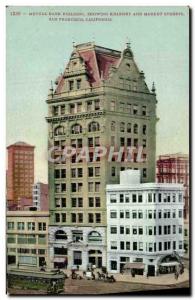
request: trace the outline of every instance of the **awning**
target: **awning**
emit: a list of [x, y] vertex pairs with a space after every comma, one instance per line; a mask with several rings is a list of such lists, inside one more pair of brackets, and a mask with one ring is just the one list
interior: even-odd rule
[[175, 266], [180, 265], [180, 263], [175, 261], [176, 262], [165, 262], [160, 264], [160, 266], [168, 266], [166, 267], [171, 266]]
[[53, 259], [53, 262], [62, 263], [66, 262], [65, 261], [65, 258], [60, 258], [62, 257], [57, 258], [57, 257]]
[[127, 263], [124, 265], [124, 269], [144, 269], [145, 265], [144, 263], [136, 262], [132, 263]]

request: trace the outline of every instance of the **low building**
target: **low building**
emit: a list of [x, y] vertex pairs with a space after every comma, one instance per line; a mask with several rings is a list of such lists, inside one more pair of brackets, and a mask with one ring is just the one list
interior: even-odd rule
[[14, 265], [18, 267], [22, 266], [27, 268], [32, 267], [39, 268], [44, 264], [49, 265], [48, 258], [48, 235], [49, 211], [42, 212], [38, 211], [8, 211], [6, 220], [7, 222], [7, 265]]
[[32, 194], [33, 200], [33, 206], [37, 208], [37, 210], [46, 211], [50, 210], [49, 209], [48, 194], [48, 184], [42, 183], [43, 182], [38, 182], [33, 185], [33, 196]]
[[180, 265], [184, 250], [183, 246], [184, 222], [183, 215], [184, 203], [183, 199], [184, 189], [182, 184], [140, 183], [140, 170], [128, 170], [120, 172], [120, 184], [107, 185], [106, 192], [107, 190], [107, 266], [108, 272], [117, 273], [127, 270], [134, 273], [153, 276], [159, 273], [169, 272], [174, 271]]

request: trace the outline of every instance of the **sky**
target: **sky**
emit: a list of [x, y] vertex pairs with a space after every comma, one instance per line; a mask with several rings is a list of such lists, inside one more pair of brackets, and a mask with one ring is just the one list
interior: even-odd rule
[[[7, 62], [6, 71], [6, 97], [7, 101], [6, 114], [6, 145], [22, 140], [35, 146], [35, 180], [47, 182], [47, 124], [45, 120], [47, 113], [47, 107], [46, 100], [51, 80], [55, 81], [56, 77], [63, 71], [73, 49], [73, 41], [77, 44], [95, 40], [95, 44], [122, 51], [126, 47], [126, 42], [130, 40], [135, 60], [140, 70], [144, 71], [148, 87], [152, 88], [152, 82], [155, 82], [157, 97], [157, 115], [159, 119], [157, 126], [157, 143], [156, 154], [174, 153], [179, 152], [188, 153], [189, 149], [189, 38], [188, 7], [58, 7], [29, 7], [7, 7], [6, 39], [6, 58]], [[130, 12], [130, 16], [118, 16], [112, 17], [112, 21], [96, 22], [88, 22], [49, 21], [48, 13], [67, 13], [85, 13], [84, 19], [88, 12], [98, 13], [123, 12]], [[161, 13], [161, 16], [144, 15], [144, 13]], [[165, 13], [182, 13], [182, 16], [165, 15]], [[20, 12], [20, 15], [13, 15], [13, 12]], [[28, 14], [34, 12], [34, 16]]]

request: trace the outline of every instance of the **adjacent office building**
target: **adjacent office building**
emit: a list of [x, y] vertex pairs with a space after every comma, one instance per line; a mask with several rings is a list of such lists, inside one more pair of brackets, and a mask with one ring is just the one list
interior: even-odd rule
[[39, 268], [44, 264], [49, 265], [48, 258], [48, 234], [49, 212], [39, 211], [8, 211], [6, 219], [7, 225], [7, 266], [16, 266], [20, 268]]
[[130, 170], [120, 172], [120, 184], [115, 184], [107, 185], [106, 192], [107, 190], [107, 266], [108, 272], [117, 273], [128, 270], [137, 274], [153, 276], [158, 273], [174, 271], [180, 265], [184, 250], [183, 244], [184, 224], [183, 213], [184, 207], [184, 203], [183, 199], [184, 189], [182, 184], [158, 183], [140, 183], [140, 171]]

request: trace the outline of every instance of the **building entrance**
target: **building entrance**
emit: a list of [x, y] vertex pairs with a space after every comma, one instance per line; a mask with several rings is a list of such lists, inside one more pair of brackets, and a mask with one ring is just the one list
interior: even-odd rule
[[90, 250], [88, 253], [88, 258], [89, 264], [95, 265], [97, 268], [101, 268], [102, 266], [102, 252], [99, 250]]

